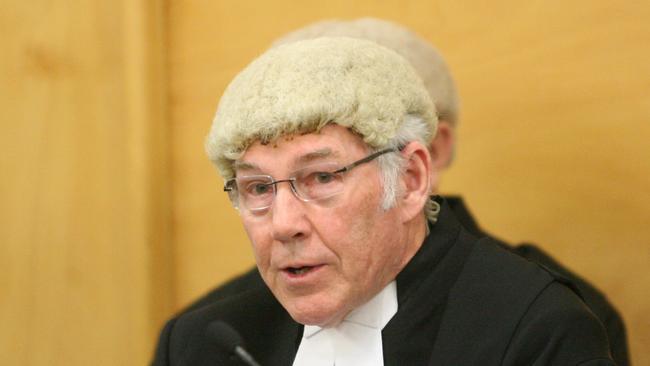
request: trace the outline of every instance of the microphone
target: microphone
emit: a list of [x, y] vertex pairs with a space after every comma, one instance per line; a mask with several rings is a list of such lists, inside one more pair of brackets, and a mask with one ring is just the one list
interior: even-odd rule
[[243, 347], [243, 340], [240, 334], [228, 324], [222, 321], [214, 321], [208, 325], [206, 333], [211, 340], [215, 341], [219, 347], [229, 353], [233, 353], [239, 357], [243, 362], [250, 366], [261, 366], [255, 360]]

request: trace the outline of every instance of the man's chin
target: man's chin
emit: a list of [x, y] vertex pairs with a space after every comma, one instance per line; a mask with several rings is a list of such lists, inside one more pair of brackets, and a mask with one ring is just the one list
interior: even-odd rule
[[297, 322], [304, 325], [312, 325], [322, 327], [326, 327], [333, 326], [339, 323], [346, 315], [341, 307], [330, 303], [324, 303], [315, 299], [305, 301], [305, 299], [293, 300], [283, 305], [293, 319]]

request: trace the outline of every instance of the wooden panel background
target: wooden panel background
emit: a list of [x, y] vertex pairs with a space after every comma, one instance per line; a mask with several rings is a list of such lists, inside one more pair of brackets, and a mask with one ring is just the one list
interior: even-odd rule
[[323, 18], [375, 16], [402, 22], [439, 46], [448, 59], [458, 83], [463, 101], [458, 158], [443, 182], [443, 192], [462, 193], [486, 229], [510, 241], [532, 240], [603, 288], [626, 318], [635, 365], [650, 365], [645, 349], [650, 342], [650, 248], [650, 150], [646, 142], [650, 137], [650, 4], [646, 1], [581, 0], [573, 2], [459, 1], [275, 1], [169, 1], [80, 2], [5, 1], [0, 8], [0, 37], [4, 51], [0, 61], [0, 147], [0, 266], [0, 350], [3, 365], [146, 365], [163, 319], [208, 289], [252, 265], [252, 256], [237, 216], [221, 190], [222, 182], [204, 156], [202, 144], [220, 95], [232, 77], [275, 38], [298, 27]]
[[353, 1], [210, 1], [170, 2], [169, 14], [170, 106], [173, 165], [173, 198], [176, 305], [177, 309], [211, 287], [252, 265], [252, 256], [238, 218], [221, 191], [222, 183], [204, 156], [202, 144], [221, 93], [231, 78], [276, 37], [313, 21], [332, 17], [351, 18], [368, 15], [391, 19], [407, 25], [437, 45], [446, 56], [456, 77], [463, 102], [458, 157], [443, 183], [443, 191], [463, 194], [485, 228], [510, 241], [532, 240], [606, 291], [627, 320], [635, 365], [650, 365], [650, 357], [644, 353], [650, 341], [650, 248], [650, 148], [647, 143], [650, 138], [650, 2], [601, 0], [559, 1]]
[[169, 258], [169, 197], [164, 99], [163, 8], [160, 2], [129, 1], [121, 2], [88, 1], [71, 3], [66, 1], [12, 1], [2, 3], [0, 10], [0, 38], [3, 50], [0, 59], [0, 107], [2, 132], [0, 138], [0, 268], [0, 363], [4, 365], [38, 366], [47, 365], [147, 365], [163, 317], [168, 316], [172, 297], [168, 290]]

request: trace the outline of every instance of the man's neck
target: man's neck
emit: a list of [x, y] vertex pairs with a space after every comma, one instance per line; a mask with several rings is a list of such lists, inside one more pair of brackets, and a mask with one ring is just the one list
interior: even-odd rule
[[405, 237], [404, 242], [406, 243], [404, 256], [401, 264], [400, 271], [405, 267], [421, 247], [426, 236], [428, 223], [424, 215], [422, 215], [415, 219], [410, 223], [407, 224], [404, 237]]

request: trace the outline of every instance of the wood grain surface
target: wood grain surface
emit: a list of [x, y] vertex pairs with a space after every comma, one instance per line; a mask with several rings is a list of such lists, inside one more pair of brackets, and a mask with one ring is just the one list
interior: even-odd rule
[[0, 163], [0, 348], [3, 365], [146, 365], [162, 321], [202, 293], [253, 265], [252, 253], [235, 210], [230, 207], [220, 179], [203, 152], [203, 142], [223, 90], [236, 73], [282, 34], [323, 18], [381, 17], [407, 25], [437, 46], [448, 60], [462, 97], [457, 156], [441, 187], [444, 193], [462, 194], [484, 229], [511, 242], [534, 242], [602, 289], [626, 319], [634, 365], [650, 365], [650, 295], [650, 114], [650, 1], [527, 1], [379, 1], [167, 1], [81, 2], [9, 0], [0, 7], [0, 39], [4, 48], [0, 63], [1, 150]]

